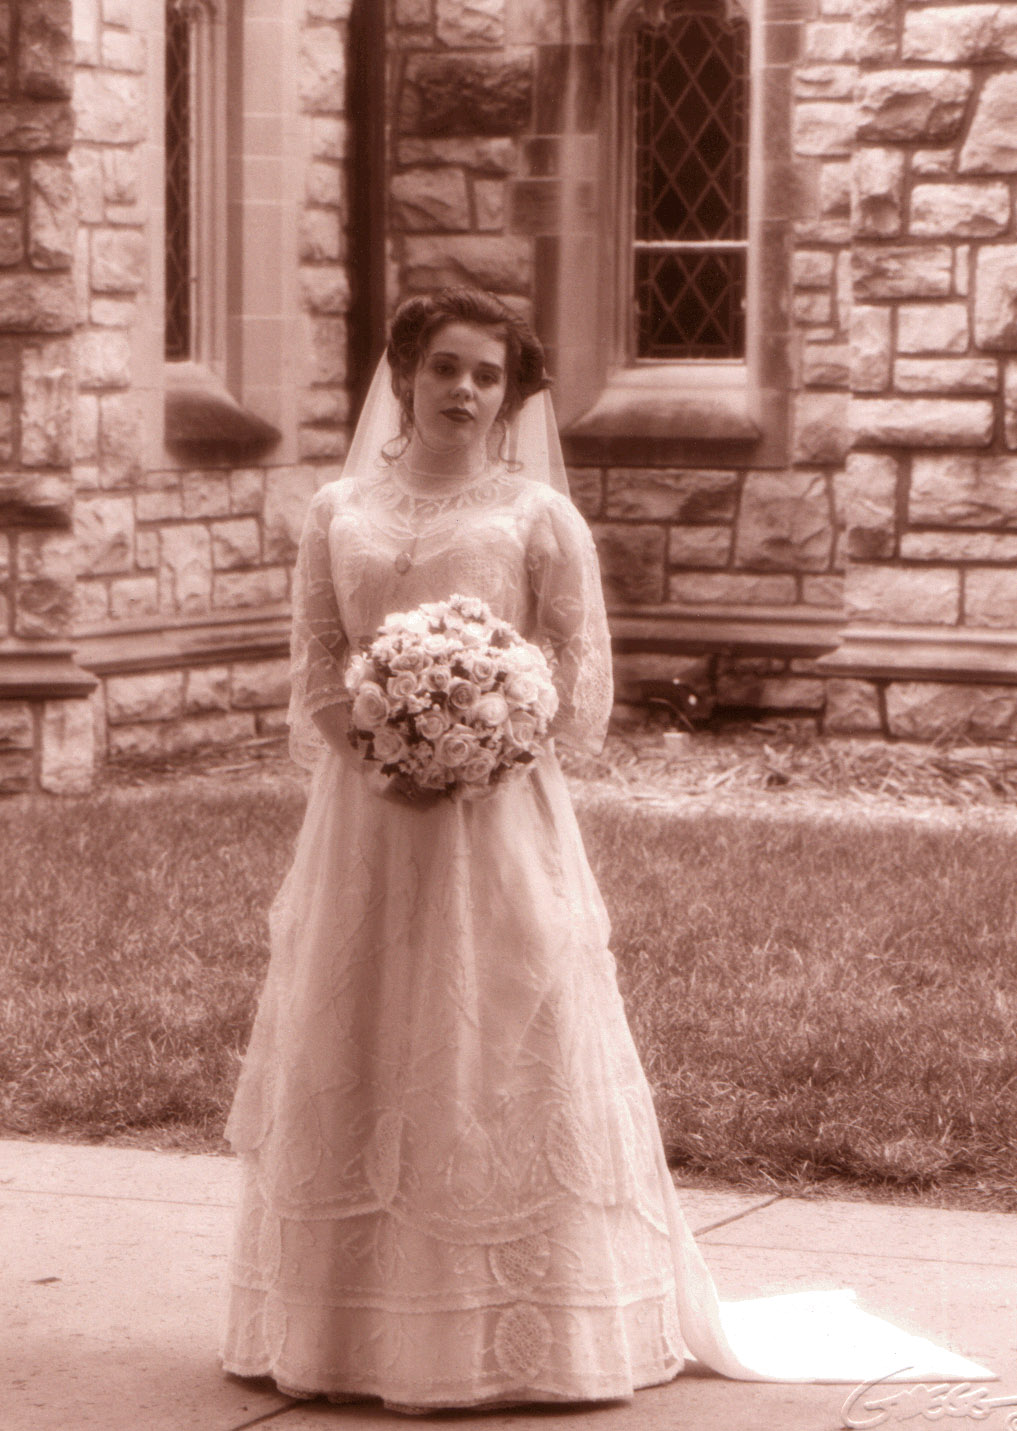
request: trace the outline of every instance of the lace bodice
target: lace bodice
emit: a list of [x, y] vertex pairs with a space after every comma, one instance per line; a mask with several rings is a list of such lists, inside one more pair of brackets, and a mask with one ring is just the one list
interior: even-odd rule
[[596, 555], [588, 528], [573, 504], [549, 487], [501, 466], [444, 491], [414, 489], [395, 467], [383, 467], [327, 485], [315, 495], [308, 515], [295, 573], [292, 648], [291, 750], [296, 761], [310, 768], [323, 745], [311, 718], [318, 709], [350, 699], [343, 676], [350, 654], [368, 644], [385, 616], [459, 593], [479, 597], [526, 638], [543, 646], [553, 662], [561, 707], [553, 729], [555, 737], [595, 750], [601, 745], [612, 700], [610, 645]]

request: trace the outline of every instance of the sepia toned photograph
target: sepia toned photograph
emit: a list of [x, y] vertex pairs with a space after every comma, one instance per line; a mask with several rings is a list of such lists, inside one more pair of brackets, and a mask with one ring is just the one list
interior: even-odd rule
[[830, 1431], [939, 1424], [1017, 1431], [1017, 0], [0, 0], [0, 1431], [365, 1431], [415, 1422], [482, 1431]]

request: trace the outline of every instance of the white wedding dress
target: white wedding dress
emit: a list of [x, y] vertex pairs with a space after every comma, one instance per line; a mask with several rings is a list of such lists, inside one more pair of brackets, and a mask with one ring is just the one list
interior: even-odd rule
[[772, 1347], [760, 1366], [751, 1318], [735, 1348], [707, 1270], [679, 1211], [645, 1080], [619, 997], [605, 914], [554, 752], [484, 800], [418, 809], [380, 797], [352, 758], [319, 751], [311, 714], [346, 698], [343, 663], [389, 613], [460, 593], [480, 597], [524, 635], [554, 653], [561, 706], [555, 738], [599, 748], [611, 706], [610, 647], [593, 544], [584, 521], [566, 497], [503, 466], [440, 494], [415, 492], [395, 468], [371, 466], [318, 492], [305, 529], [295, 584], [292, 726], [295, 754], [315, 769], [294, 863], [271, 912], [271, 963], [227, 1132], [245, 1164], [222, 1365], [233, 1374], [273, 1377], [281, 1389], [423, 1407], [619, 1398], [679, 1374], [687, 1351], [728, 1377], [857, 1380], [905, 1365], [882, 1338], [876, 1362], [844, 1299], [829, 1304], [827, 1338], [808, 1343], [816, 1306], [788, 1298], [788, 1336], [774, 1338], [775, 1304], [760, 1304]]

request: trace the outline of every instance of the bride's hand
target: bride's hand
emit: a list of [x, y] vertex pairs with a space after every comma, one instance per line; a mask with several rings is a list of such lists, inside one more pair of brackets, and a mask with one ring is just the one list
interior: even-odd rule
[[384, 787], [376, 791], [381, 797], [403, 806], [407, 806], [423, 811], [431, 808], [444, 798], [443, 792], [422, 790], [403, 775], [384, 777], [378, 772], [380, 779], [384, 781]]

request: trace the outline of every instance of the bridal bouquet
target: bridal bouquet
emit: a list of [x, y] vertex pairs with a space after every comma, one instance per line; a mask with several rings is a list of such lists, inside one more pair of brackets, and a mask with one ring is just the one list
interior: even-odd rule
[[368, 650], [352, 659], [346, 681], [353, 695], [349, 737], [355, 749], [410, 794], [427, 793], [467, 799], [481, 796], [497, 783], [525, 771], [542, 748], [558, 701], [545, 655], [492, 613], [480, 599], [454, 595], [450, 599], [388, 616]]

